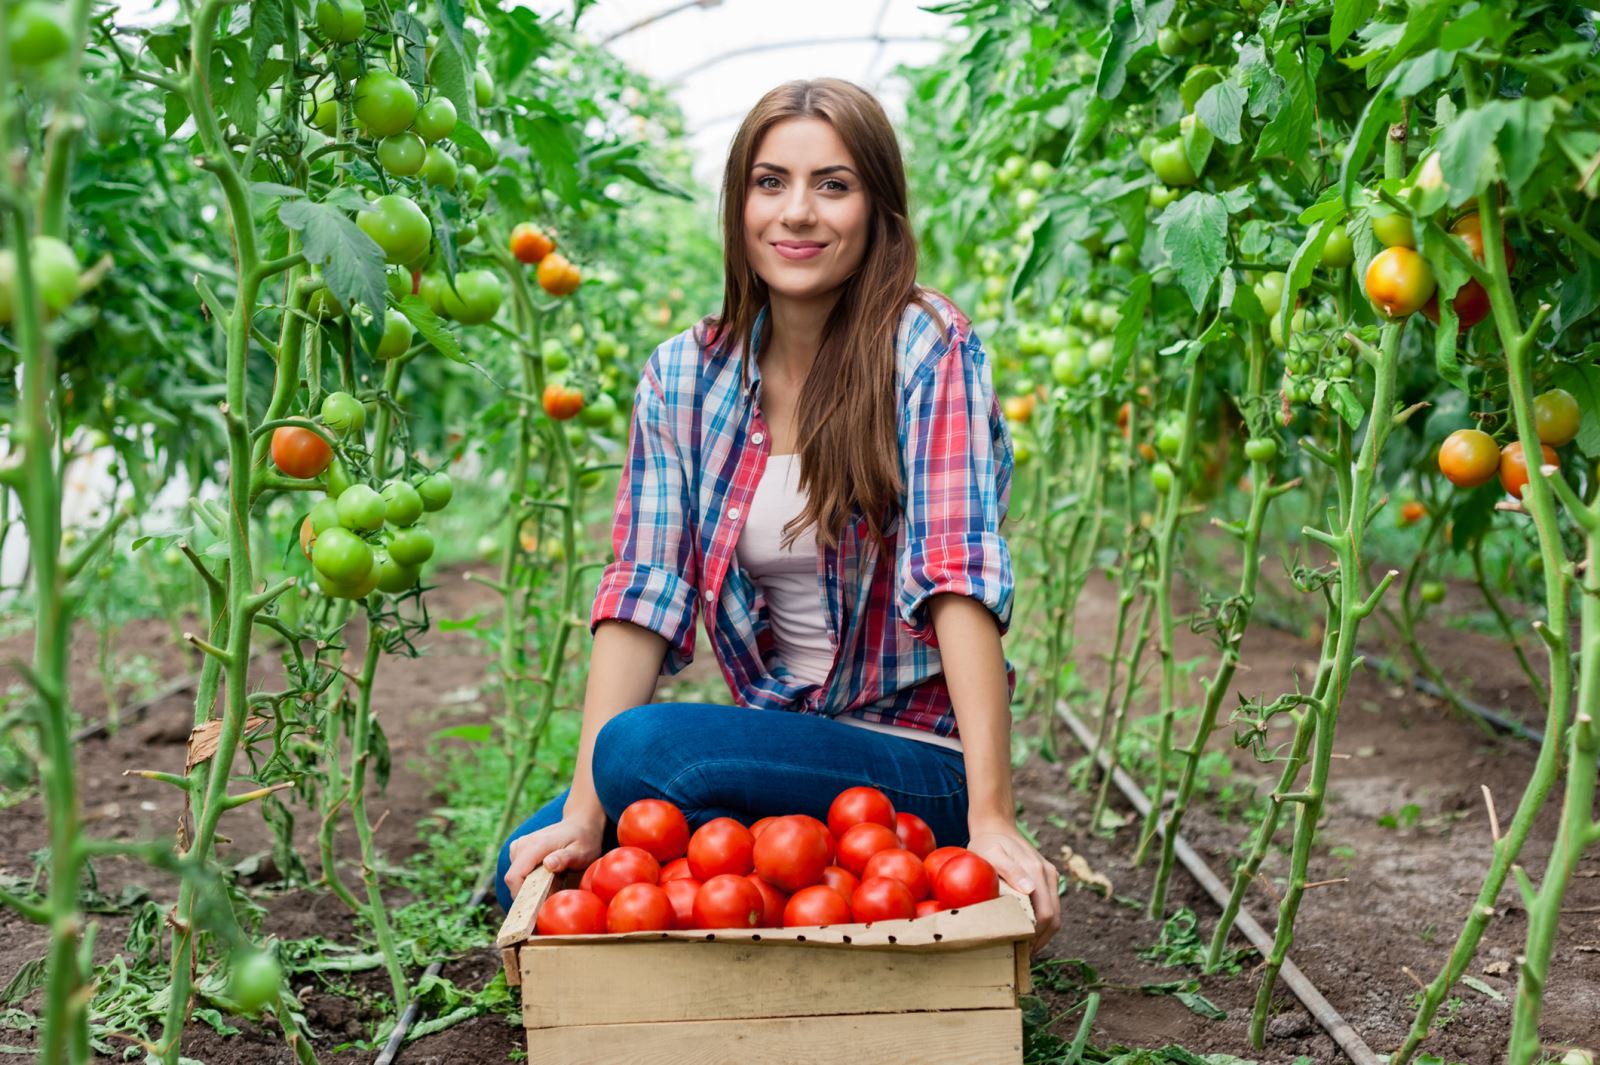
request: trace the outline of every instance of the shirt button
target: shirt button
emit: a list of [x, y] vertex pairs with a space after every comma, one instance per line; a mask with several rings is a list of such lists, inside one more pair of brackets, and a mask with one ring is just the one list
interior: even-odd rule
[[732, 519], [738, 519], [741, 513], [740, 507], [735, 506], [729, 509], [728, 516]]
[[704, 597], [708, 602], [715, 600], [715, 592], [711, 588], [704, 591]]
[[762, 432], [757, 431], [752, 436], [752, 443], [759, 445], [764, 441], [765, 437]]

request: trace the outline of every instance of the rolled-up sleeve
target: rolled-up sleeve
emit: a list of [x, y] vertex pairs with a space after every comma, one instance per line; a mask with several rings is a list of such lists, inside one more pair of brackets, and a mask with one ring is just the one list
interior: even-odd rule
[[939, 593], [958, 593], [979, 600], [995, 615], [1002, 635], [1008, 630], [1015, 588], [1010, 551], [1000, 531], [1008, 503], [1013, 453], [983, 347], [975, 335], [970, 333], [922, 366], [908, 386], [904, 416], [903, 471], [906, 499], [904, 538], [897, 564], [897, 609], [901, 623], [913, 637], [937, 649], [938, 643], [927, 610], [928, 599]]
[[661, 675], [671, 675], [684, 669], [693, 660], [697, 611], [696, 566], [691, 537], [689, 488], [663, 389], [653, 359], [646, 365], [634, 398], [627, 460], [624, 465], [615, 506], [612, 540], [615, 558], [603, 571], [591, 613], [591, 634], [602, 620], [615, 619], [631, 622], [661, 635], [669, 641]]

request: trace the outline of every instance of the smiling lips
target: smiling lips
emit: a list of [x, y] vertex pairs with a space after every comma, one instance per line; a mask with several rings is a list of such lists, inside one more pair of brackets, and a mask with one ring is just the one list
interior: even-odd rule
[[825, 244], [812, 241], [779, 241], [772, 245], [780, 255], [791, 260], [803, 260], [815, 257], [825, 248]]

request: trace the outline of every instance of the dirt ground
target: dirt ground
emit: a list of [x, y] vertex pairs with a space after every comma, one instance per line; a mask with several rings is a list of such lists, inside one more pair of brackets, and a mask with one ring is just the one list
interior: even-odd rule
[[[1480, 785], [1490, 786], [1503, 822], [1508, 820], [1533, 763], [1534, 750], [1524, 741], [1490, 738], [1413, 691], [1358, 672], [1342, 717], [1332, 794], [1311, 871], [1313, 879], [1349, 879], [1312, 892], [1302, 907], [1292, 958], [1376, 1052], [1393, 1050], [1409, 1026], [1409, 997], [1440, 965], [1476, 892], [1490, 842]], [[1268, 1065], [1344, 1060], [1284, 988], [1265, 1052], [1251, 1051], [1246, 1033], [1256, 985], [1251, 975], [1202, 979], [1202, 994], [1229, 1014], [1224, 1021], [1206, 1021], [1169, 996], [1146, 996], [1137, 986], [1192, 975], [1138, 960], [1135, 953], [1155, 941], [1159, 926], [1131, 907], [1074, 889], [1065, 900], [1064, 928], [1043, 956], [1083, 958], [1110, 984], [1099, 1012], [1094, 1041], [1154, 1046], [1178, 1042], [1196, 1052], [1227, 1052]], [[442, 727], [487, 719], [491, 709], [470, 697], [486, 675], [483, 648], [464, 634], [433, 631], [419, 660], [386, 660], [376, 694], [395, 767], [387, 793], [368, 802], [374, 820], [387, 812], [377, 843], [397, 862], [418, 849], [414, 826], [440, 804], [419, 769], [430, 736]], [[79, 748], [87, 830], [117, 839], [170, 835], [179, 810], [171, 788], [121, 776], [126, 768], [180, 769], [194, 708], [188, 693], [160, 702], [142, 722]], [[1470, 972], [1507, 1002], [1461, 985], [1460, 1003], [1425, 1048], [1450, 1060], [1485, 1065], [1503, 1061], [1518, 954], [1527, 917], [1509, 885]], [[1552, 968], [1542, 1031], [1549, 1044], [1600, 1041], [1600, 853], [1588, 855], [1572, 887]], [[1091, 798], [1066, 784], [1066, 767], [1079, 752], [1069, 745], [1061, 767], [1035, 757], [1018, 769], [1015, 786], [1027, 820], [1051, 857], [1068, 844], [1128, 898], [1147, 894], [1150, 870], [1132, 868], [1133, 827], [1108, 839], [1085, 830]], [[1447, 676], [1468, 678], [1473, 696], [1536, 720], [1530, 693], [1498, 640], [1436, 629], [1427, 640]], [[504, 1061], [522, 1046], [522, 1032], [499, 1017], [481, 1017], [411, 1044], [399, 1057], [403, 1065]], [[1274, 696], [1312, 669], [1316, 648], [1294, 636], [1257, 625], [1248, 636], [1235, 686], [1242, 694]], [[268, 932], [290, 938], [319, 933], [344, 944], [362, 941], [353, 918], [326, 892], [296, 891], [266, 899]], [[324, 1063], [372, 1062], [375, 1053], [334, 1049], [376, 1018], [359, 1003], [307, 984], [299, 989]], [[196, 1024], [185, 1037], [184, 1055], [211, 1065], [288, 1065], [292, 1060], [276, 1030], [242, 1022], [243, 1035], [225, 1039]], [[1079, 613], [1080, 667], [1089, 690], [1103, 683], [1115, 602], [1108, 586], [1089, 587]], [[1202, 802], [1185, 823], [1185, 833], [1223, 878], [1248, 827]], [[5, 814], [12, 830], [0, 842], [0, 873], [29, 876], [46, 836], [41, 807], [32, 799]], [[435, 617], [462, 617], [493, 606], [484, 587], [462, 581], [460, 569], [441, 574], [429, 604]], [[120, 644], [158, 659], [166, 677], [192, 667], [162, 624], [130, 625]], [[44, 947], [39, 930], [0, 914], [0, 985]], [[241, 811], [224, 822], [225, 858], [264, 852], [269, 836], [253, 814]], [[145, 883], [162, 900], [171, 893], [132, 863], [98, 863], [101, 890], [114, 894], [127, 882]], [[1218, 910], [1181, 869], [1174, 876], [1169, 903], [1195, 908], [1206, 936]], [[104, 714], [97, 684], [88, 681], [91, 643], [81, 639], [74, 658], [80, 708], [90, 721]], [[500, 959], [487, 948], [445, 970], [458, 983], [479, 987], [494, 975]], [[1536, 879], [1544, 867], [1556, 826], [1552, 802], [1521, 858]], [[1264, 782], [1276, 771], [1234, 751], [1234, 785]], [[96, 956], [108, 958], [123, 939], [125, 918], [102, 917]], [[1257, 882], [1247, 907], [1269, 929], [1276, 920], [1269, 885]], [[1210, 650], [1180, 625], [1179, 662]], [[0, 663], [28, 652], [27, 636], [0, 642]], [[354, 977], [355, 986], [379, 993], [387, 980], [374, 971]], [[1269, 881], [1286, 873], [1286, 852], [1280, 847], [1264, 869]], [[1378, 824], [1410, 803], [1419, 809], [1398, 828]], [[682, 681], [716, 675], [706, 652]], [[337, 851], [347, 861], [356, 853], [354, 834], [342, 832]], [[29, 1047], [28, 1033], [2, 1032], [0, 1043]], [[302, 849], [315, 870], [313, 844]]]

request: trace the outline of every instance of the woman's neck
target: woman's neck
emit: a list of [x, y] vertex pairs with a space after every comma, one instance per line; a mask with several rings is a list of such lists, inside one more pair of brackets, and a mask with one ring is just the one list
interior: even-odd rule
[[805, 380], [820, 348], [825, 324], [841, 293], [837, 289], [817, 297], [797, 299], [774, 293], [770, 295], [769, 327], [768, 338], [761, 355], [763, 370], [768, 371], [775, 366], [784, 378], [797, 382]]

